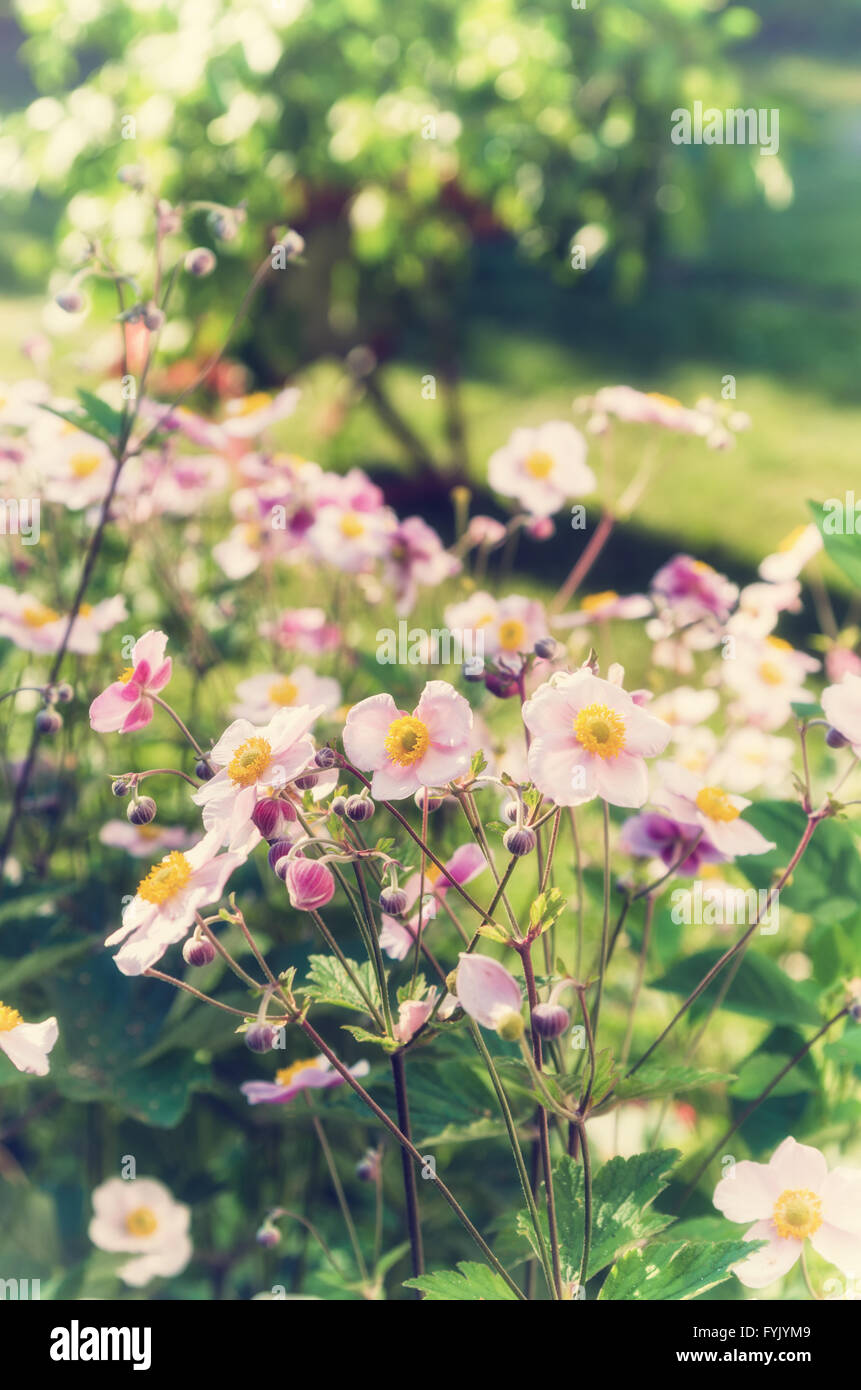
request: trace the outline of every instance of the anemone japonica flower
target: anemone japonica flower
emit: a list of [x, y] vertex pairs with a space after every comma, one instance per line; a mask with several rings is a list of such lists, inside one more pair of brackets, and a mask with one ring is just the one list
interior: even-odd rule
[[342, 639], [339, 628], [328, 621], [324, 610], [320, 608], [299, 608], [285, 611], [274, 623], [263, 622], [259, 629], [261, 635], [270, 638], [287, 650], [293, 650], [315, 655], [337, 648]]
[[765, 853], [775, 848], [774, 842], [768, 842], [754, 826], [741, 819], [741, 812], [752, 804], [748, 799], [730, 793], [716, 785], [703, 785], [701, 777], [670, 763], [658, 767], [664, 785], [653, 798], [654, 804], [663, 809], [683, 825], [700, 829], [709, 843], [728, 859], [740, 856]]
[[173, 851], [151, 868], [139, 884], [136, 893], [123, 912], [122, 925], [105, 940], [106, 946], [124, 943], [114, 958], [120, 972], [129, 976], [139, 975], [160, 959], [170, 945], [180, 941], [194, 923], [196, 912], [219, 899], [232, 872], [244, 862], [246, 855], [237, 853], [217, 854], [223, 840], [220, 830], [212, 830], [187, 852]]
[[677, 868], [677, 874], [681, 877], [695, 876], [703, 864], [721, 862], [725, 857], [703, 836], [697, 841], [699, 831], [670, 817], [654, 812], [644, 812], [627, 820], [622, 827], [619, 840], [620, 848], [634, 856], [660, 859], [667, 868], [677, 863], [686, 846], [690, 846], [690, 852]]
[[687, 408], [675, 398], [656, 392], [643, 392], [626, 384], [601, 388], [592, 401], [592, 407], [599, 417], [611, 415], [624, 422], [654, 424], [671, 431], [702, 436], [707, 435], [712, 427], [712, 420], [704, 410]]
[[595, 475], [585, 462], [587, 449], [585, 437], [569, 422], [551, 421], [537, 428], [519, 428], [514, 431], [506, 444], [492, 455], [488, 464], [488, 476], [491, 487], [503, 496], [512, 497], [532, 516], [548, 517], [561, 509], [567, 500], [591, 493], [597, 486]]
[[98, 834], [100, 842], [109, 847], [124, 850], [134, 857], [151, 857], [157, 850], [168, 851], [187, 848], [195, 841], [190, 832], [182, 827], [161, 826], [154, 823], [133, 825], [124, 819], [107, 821]]
[[[454, 884], [464, 885], [479, 875], [488, 866], [484, 854], [476, 842], [472, 841], [459, 846], [445, 864], [444, 875], [433, 863], [426, 863], [424, 879], [424, 905], [422, 911], [422, 930], [437, 914], [438, 904]], [[419, 915], [417, 911], [409, 920], [402, 920], [386, 913], [382, 913], [380, 939], [381, 948], [394, 959], [403, 960], [414, 946], [419, 926]], [[415, 872], [408, 877], [402, 885], [406, 898], [404, 913], [411, 912], [417, 901], [421, 884], [421, 873]]]
[[273, 672], [252, 676], [238, 683], [236, 690], [237, 700], [234, 706], [235, 716], [250, 720], [254, 723], [264, 723], [275, 715], [279, 709], [313, 705], [322, 707], [325, 712], [330, 712], [338, 707], [341, 701], [341, 686], [332, 678], [319, 676], [309, 667], [303, 664], [287, 674]]
[[779, 544], [777, 551], [765, 557], [759, 567], [759, 573], [762, 579], [771, 583], [777, 583], [790, 579], [796, 579], [803, 569], [819, 552], [823, 546], [822, 537], [816, 525], [811, 523], [794, 528]]
[[744, 1238], [768, 1242], [733, 1268], [738, 1278], [747, 1288], [764, 1289], [788, 1272], [801, 1255], [805, 1238], [824, 1259], [852, 1278], [861, 1275], [861, 1170], [838, 1166], [829, 1172], [826, 1159], [817, 1148], [798, 1143], [790, 1136], [782, 1142], [767, 1164], [741, 1160], [717, 1185], [713, 1200], [715, 1205], [730, 1221], [752, 1223]]
[[362, 770], [373, 771], [371, 794], [382, 800], [398, 800], [414, 794], [420, 787], [441, 787], [467, 770], [470, 759], [469, 749], [472, 715], [468, 702], [446, 681], [434, 680], [426, 684], [420, 700], [412, 714], [399, 711], [391, 695], [383, 693], [368, 698], [353, 706], [347, 717], [343, 735], [344, 748], [350, 761]]
[[521, 985], [501, 963], [490, 957], [474, 953], [460, 952], [456, 978], [456, 997], [463, 1010], [483, 1027], [496, 1031], [504, 1038], [514, 1040], [523, 1033]]
[[208, 830], [217, 830], [232, 852], [247, 853], [259, 842], [260, 835], [252, 820], [252, 813], [257, 802], [267, 796], [271, 788], [282, 789], [305, 770], [314, 757], [314, 743], [308, 731], [323, 711], [323, 706], [282, 708], [268, 723], [258, 726], [245, 719], [238, 719], [229, 726], [210, 753], [209, 761], [220, 770], [191, 799], [202, 808], [204, 826]]
[[638, 707], [631, 695], [613, 682], [594, 676], [587, 667], [575, 672], [555, 677], [538, 688], [523, 707], [523, 718], [531, 737], [528, 759], [529, 773], [539, 790], [558, 805], [574, 807], [597, 796], [616, 806], [640, 807], [648, 796], [648, 780], [645, 759], [663, 753], [670, 736], [670, 727]]
[[388, 536], [388, 545], [384, 559], [384, 575], [393, 587], [397, 615], [402, 616], [411, 612], [420, 587], [436, 587], [460, 570], [461, 562], [446, 550], [436, 532], [420, 517], [412, 516], [398, 523]]
[[[285, 1104], [305, 1089], [328, 1088], [345, 1084], [344, 1079], [323, 1054], [315, 1058], [301, 1060], [277, 1071], [274, 1082], [252, 1081], [241, 1084], [240, 1089], [250, 1104]], [[370, 1069], [367, 1060], [361, 1060], [347, 1070], [356, 1078], [366, 1076]]]
[[762, 639], [737, 640], [735, 658], [721, 663], [721, 673], [725, 683], [736, 695], [736, 701], [729, 707], [731, 715], [768, 731], [777, 730], [792, 716], [792, 703], [811, 701], [812, 695], [803, 682], [809, 674], [819, 669], [820, 660], [794, 648], [783, 639], [773, 636]]
[[563, 615], [555, 620], [555, 627], [576, 627], [618, 619], [635, 619], [647, 616], [652, 612], [652, 602], [647, 596], [639, 594], [622, 596], [613, 590], [607, 590], [584, 597], [576, 613]]
[[243, 439], [256, 437], [266, 429], [291, 415], [295, 410], [301, 394], [298, 388], [286, 387], [273, 396], [266, 392], [256, 392], [227, 402], [225, 418], [222, 422], [222, 428], [231, 438]]
[[169, 682], [172, 670], [171, 658], [164, 658], [168, 638], [162, 631], [150, 630], [134, 643], [131, 655], [131, 665], [91, 703], [89, 714], [91, 727], [98, 732], [131, 732], [145, 727], [153, 718], [154, 708], [150, 695], [159, 693]]
[[351, 507], [333, 504], [321, 508], [313, 525], [308, 532], [307, 541], [317, 559], [347, 573], [360, 573], [369, 569], [372, 562], [386, 554], [390, 535], [394, 528], [394, 515], [386, 508], [380, 508], [375, 511], [360, 511]]
[[841, 734], [851, 746], [856, 757], [861, 757], [861, 676], [850, 673], [845, 675], [840, 683], [828, 686], [822, 693], [822, 708], [831, 726]]
[[[0, 637], [7, 637], [21, 650], [43, 654], [56, 652], [63, 641], [68, 623], [68, 615], [61, 614], [28, 593], [18, 593], [6, 586], [0, 586]], [[82, 604], [71, 630], [67, 646], [67, 651], [83, 654], [93, 654], [98, 651], [101, 635], [126, 617], [126, 605], [123, 597], [118, 595], [94, 605]]]
[[17, 1069], [23, 1073], [42, 1076], [49, 1073], [48, 1057], [58, 1037], [58, 1025], [56, 1017], [51, 1017], [39, 1024], [26, 1023], [18, 1011], [0, 1001], [0, 1049]]
[[108, 1180], [95, 1189], [92, 1195], [94, 1213], [89, 1226], [89, 1239], [101, 1250], [133, 1256], [118, 1269], [119, 1277], [130, 1287], [142, 1288], [156, 1277], [167, 1277], [181, 1273], [194, 1252], [189, 1234], [190, 1207], [176, 1201], [166, 1186], [155, 1179], [143, 1178], [128, 1180], [116, 1177]]
[[679, 553], [656, 572], [651, 585], [652, 596], [659, 608], [669, 611], [677, 627], [684, 627], [699, 621], [711, 619], [721, 623], [726, 621], [738, 597], [738, 587], [706, 563]]
[[649, 707], [652, 714], [666, 723], [671, 727], [673, 740], [684, 734], [685, 730], [699, 725], [716, 711], [720, 698], [715, 690], [701, 690], [682, 685], [655, 698]]

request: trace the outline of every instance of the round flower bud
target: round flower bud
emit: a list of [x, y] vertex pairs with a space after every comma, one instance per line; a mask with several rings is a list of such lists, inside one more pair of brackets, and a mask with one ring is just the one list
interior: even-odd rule
[[196, 763], [195, 770], [195, 774], [200, 780], [205, 781], [211, 780], [215, 776], [215, 772], [210, 763], [206, 759], [201, 759]]
[[60, 713], [50, 707], [46, 707], [39, 710], [34, 721], [36, 729], [41, 735], [55, 735], [62, 727], [63, 722]]
[[325, 747], [318, 750], [314, 757], [315, 765], [321, 769], [330, 769], [336, 765], [338, 760], [337, 755], [333, 749]]
[[379, 905], [385, 913], [396, 917], [401, 915], [406, 909], [408, 905], [408, 898], [406, 893], [402, 888], [389, 886], [381, 889], [379, 897]]
[[488, 672], [485, 676], [485, 686], [488, 691], [495, 696], [502, 699], [511, 697], [518, 694], [518, 685], [516, 680], [506, 673], [500, 672]]
[[158, 306], [151, 302], [144, 307], [143, 321], [146, 328], [153, 333], [159, 331], [163, 326], [166, 319], [166, 315]]
[[128, 795], [130, 790], [130, 786], [125, 780], [118, 778], [113, 781], [111, 785], [112, 794], [118, 798], [122, 798]]
[[212, 251], [204, 247], [198, 247], [188, 252], [185, 258], [184, 264], [187, 272], [201, 278], [210, 275], [216, 266], [216, 257]]
[[533, 648], [535, 655], [542, 659], [551, 660], [555, 657], [559, 649], [559, 645], [555, 639], [551, 636], [545, 636], [536, 641]]
[[209, 964], [214, 960], [217, 953], [212, 943], [207, 937], [189, 937], [182, 947], [182, 956], [187, 965], [200, 967]]
[[513, 826], [503, 836], [503, 843], [506, 849], [512, 854], [519, 857], [531, 853], [536, 847], [536, 836], [534, 831], [525, 826], [518, 828]]
[[414, 802], [418, 810], [423, 811], [426, 801], [428, 813], [432, 813], [438, 810], [442, 806], [444, 798], [440, 796], [434, 796], [425, 788], [420, 788], [414, 795]]
[[570, 1017], [568, 1011], [561, 1005], [549, 1003], [540, 1003], [532, 1011], [531, 1019], [533, 1027], [540, 1037], [547, 1039], [553, 1039], [564, 1033], [570, 1024]]
[[376, 1180], [379, 1174], [380, 1162], [380, 1153], [375, 1150], [369, 1150], [356, 1166], [355, 1172], [358, 1179], [365, 1182], [372, 1182]]
[[59, 293], [55, 297], [56, 304], [63, 310], [68, 313], [80, 313], [84, 307], [84, 301], [83, 296], [76, 290], [72, 289], [68, 289]]
[[131, 824], [138, 826], [148, 824], [154, 820], [157, 812], [157, 807], [154, 799], [148, 796], [143, 796], [132, 801], [127, 810], [127, 818]]
[[345, 816], [347, 801], [343, 796], [336, 796], [332, 801], [330, 805], [330, 811], [335, 814], [341, 817]]
[[315, 860], [298, 857], [288, 861], [284, 878], [291, 904], [295, 909], [309, 911], [316, 910], [328, 903], [335, 894], [335, 881], [328, 867]]
[[463, 664], [462, 669], [463, 678], [468, 681], [474, 682], [481, 681], [484, 677], [484, 663], [481, 657], [476, 656], [468, 658]]
[[361, 823], [371, 818], [375, 811], [375, 805], [370, 798], [359, 795], [353, 795], [346, 800], [345, 813], [347, 817], [354, 822]]
[[271, 1050], [277, 1037], [278, 1031], [273, 1025], [259, 1022], [251, 1025], [244, 1035], [244, 1040], [247, 1047], [254, 1052], [263, 1053]]
[[515, 799], [507, 803], [503, 809], [503, 817], [512, 825], [516, 822], [520, 806], [519, 801]]
[[283, 880], [287, 869], [287, 856], [291, 848], [291, 843], [287, 840], [277, 840], [272, 843], [268, 853], [268, 863], [277, 876]]
[[857, 1022], [861, 1022], [861, 1000], [851, 1005], [849, 1009], [849, 1014], [852, 1019]]
[[522, 1037], [525, 1030], [524, 1022], [521, 1014], [512, 1010], [501, 1015], [496, 1024], [496, 1031], [500, 1038], [505, 1041], [516, 1042]]
[[72, 685], [67, 682], [62, 682], [55, 688], [56, 699], [61, 703], [70, 703], [74, 697], [74, 691]]
[[316, 773], [306, 773], [301, 776], [294, 779], [294, 785], [296, 789], [304, 791], [312, 788], [317, 785], [318, 777]]
[[256, 1233], [255, 1238], [257, 1244], [265, 1248], [275, 1248], [280, 1242], [280, 1233], [275, 1225], [267, 1220], [261, 1226]]
[[263, 837], [270, 842], [284, 838], [288, 826], [296, 820], [296, 812], [291, 803], [278, 800], [270, 797], [259, 800], [252, 811], [251, 818], [254, 825]]
[[835, 727], [830, 727], [827, 732], [825, 737], [825, 741], [828, 746], [833, 749], [840, 749], [846, 746], [849, 742]]
[[284, 247], [288, 261], [292, 260], [301, 255], [305, 248], [305, 242], [301, 235], [292, 229], [290, 229], [281, 240], [280, 245]]

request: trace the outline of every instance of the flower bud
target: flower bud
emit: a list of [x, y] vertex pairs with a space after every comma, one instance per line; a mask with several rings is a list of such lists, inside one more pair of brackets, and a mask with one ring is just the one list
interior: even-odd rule
[[62, 727], [63, 722], [60, 713], [51, 707], [44, 707], [37, 712], [34, 722], [36, 730], [42, 735], [52, 735], [57, 733]]
[[275, 1248], [280, 1242], [281, 1236], [279, 1230], [268, 1218], [261, 1226], [256, 1233], [255, 1238], [257, 1244], [265, 1248]]
[[379, 1177], [381, 1154], [379, 1150], [369, 1149], [356, 1166], [355, 1172], [358, 1179], [365, 1182], [374, 1182]]
[[512, 854], [519, 857], [530, 853], [536, 848], [536, 837], [535, 832], [526, 826], [519, 827], [513, 826], [503, 836], [503, 843], [506, 849]]
[[516, 1042], [521, 1038], [525, 1030], [524, 1022], [521, 1014], [513, 1010], [502, 1014], [496, 1021], [496, 1032], [503, 1041]]
[[827, 732], [825, 737], [825, 741], [828, 746], [833, 749], [840, 749], [846, 746], [849, 742], [835, 727], [830, 727]]
[[187, 939], [182, 948], [182, 956], [187, 965], [199, 967], [209, 964], [214, 960], [217, 953], [211, 941], [203, 936], [193, 937]]
[[128, 795], [130, 790], [129, 784], [121, 778], [117, 778], [112, 782], [111, 787], [112, 794], [118, 798], [122, 798]]
[[198, 247], [188, 252], [185, 258], [184, 264], [187, 272], [197, 277], [202, 278], [211, 274], [217, 264], [216, 257], [212, 251], [204, 247]]
[[428, 813], [433, 813], [442, 806], [444, 798], [440, 796], [434, 796], [425, 788], [420, 788], [414, 795], [414, 803], [419, 811], [424, 811], [426, 801]]
[[485, 687], [492, 694], [498, 698], [509, 698], [518, 694], [518, 685], [516, 680], [509, 674], [505, 672], [490, 672], [485, 673]]
[[55, 691], [56, 699], [61, 703], [70, 703], [74, 697], [74, 691], [72, 685], [67, 682], [62, 682], [57, 686]]
[[145, 326], [149, 331], [154, 333], [159, 331], [164, 325], [166, 318], [165, 313], [156, 305], [151, 301], [144, 307], [143, 320]]
[[291, 904], [295, 909], [309, 911], [316, 910], [328, 903], [335, 893], [335, 880], [328, 867], [315, 860], [298, 857], [289, 861], [283, 876]]
[[215, 776], [215, 772], [210, 763], [206, 759], [201, 759], [196, 763], [195, 770], [195, 774], [200, 780], [205, 781], [211, 780]]
[[68, 289], [59, 293], [55, 297], [56, 304], [63, 310], [68, 313], [72, 314], [81, 312], [84, 307], [84, 301], [83, 296], [76, 290], [72, 289]]
[[556, 656], [559, 650], [559, 643], [551, 636], [545, 636], [536, 641], [533, 648], [535, 655], [542, 659], [553, 660]]
[[316, 772], [307, 772], [302, 775], [293, 779], [293, 784], [297, 790], [303, 791], [311, 789], [316, 786], [319, 779]]
[[305, 248], [305, 242], [303, 237], [297, 232], [290, 228], [281, 240], [279, 244], [285, 249], [287, 261], [291, 261], [301, 255]]
[[408, 905], [408, 898], [406, 892], [400, 887], [389, 886], [381, 889], [379, 897], [379, 903], [382, 910], [392, 916], [400, 916], [406, 909]]
[[335, 796], [330, 805], [330, 812], [344, 818], [347, 802], [343, 796]]
[[334, 750], [328, 747], [323, 747], [316, 752], [314, 761], [316, 766], [321, 769], [330, 769], [336, 765], [338, 760], [337, 755]]
[[154, 820], [157, 812], [157, 807], [154, 799], [148, 796], [143, 796], [132, 801], [127, 810], [127, 818], [132, 825], [147, 825]]
[[251, 818], [255, 827], [266, 840], [271, 842], [284, 839], [288, 826], [296, 820], [296, 812], [291, 803], [270, 797], [259, 800], [252, 811]]
[[287, 857], [292, 847], [291, 842], [287, 840], [277, 840], [272, 843], [268, 853], [268, 859], [269, 865], [279, 878], [283, 880], [287, 865]]
[[506, 804], [503, 808], [503, 816], [511, 825], [515, 824], [520, 810], [521, 804], [516, 798]]
[[247, 1047], [254, 1052], [265, 1053], [272, 1049], [278, 1034], [278, 1029], [270, 1024], [257, 1022], [249, 1026], [244, 1035], [244, 1040]]
[[375, 811], [375, 805], [370, 798], [355, 794], [347, 799], [345, 807], [345, 815], [354, 822], [361, 823], [371, 818]]
[[570, 1024], [570, 1016], [568, 1012], [562, 1005], [550, 1003], [539, 1003], [532, 1011], [531, 1019], [533, 1028], [543, 1039], [553, 1039], [564, 1033]]
[[859, 1002], [852, 1004], [849, 1009], [849, 1014], [852, 1019], [857, 1022], [861, 1022], [861, 1000]]

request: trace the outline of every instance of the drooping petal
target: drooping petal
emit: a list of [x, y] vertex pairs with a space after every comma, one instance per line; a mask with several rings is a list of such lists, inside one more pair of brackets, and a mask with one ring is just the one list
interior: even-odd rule
[[768, 1287], [788, 1272], [800, 1256], [803, 1244], [801, 1240], [793, 1238], [782, 1238], [777, 1235], [772, 1220], [760, 1220], [746, 1232], [744, 1240], [767, 1240], [768, 1244], [761, 1249], [753, 1252], [740, 1263], [734, 1266], [734, 1273], [747, 1288], [759, 1289]]

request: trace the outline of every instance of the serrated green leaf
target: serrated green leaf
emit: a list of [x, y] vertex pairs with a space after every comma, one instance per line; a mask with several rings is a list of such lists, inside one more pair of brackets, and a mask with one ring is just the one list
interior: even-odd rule
[[598, 1296], [600, 1301], [686, 1301], [699, 1295], [730, 1277], [730, 1267], [766, 1243], [762, 1241], [748, 1242], [740, 1238], [721, 1242], [656, 1241], [646, 1250], [631, 1250], [622, 1255], [612, 1268]]
[[607, 1108], [624, 1101], [635, 1099], [651, 1099], [669, 1096], [685, 1091], [720, 1083], [728, 1083], [734, 1080], [734, 1074], [682, 1066], [668, 1067], [647, 1064], [630, 1077], [617, 1083]]
[[484, 1265], [472, 1262], [460, 1261], [456, 1271], [440, 1271], [405, 1281], [405, 1286], [420, 1289], [425, 1293], [427, 1301], [517, 1301], [516, 1296], [497, 1273]]
[[[342, 964], [335, 956], [314, 955], [309, 957], [308, 979], [300, 989], [316, 1002], [353, 1010], [366, 1014], [368, 1006]], [[350, 969], [362, 985], [368, 997], [377, 1007], [381, 1007], [381, 999], [377, 981], [370, 962], [359, 964], [349, 960]]]

